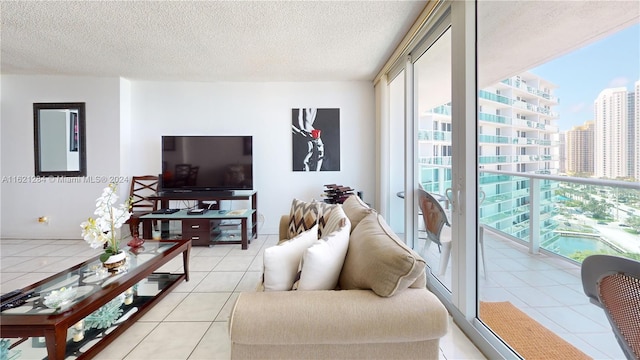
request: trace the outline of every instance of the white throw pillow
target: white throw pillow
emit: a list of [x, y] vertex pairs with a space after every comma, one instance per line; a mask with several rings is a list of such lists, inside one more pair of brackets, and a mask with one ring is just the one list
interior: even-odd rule
[[293, 238], [278, 245], [265, 249], [263, 259], [264, 273], [264, 291], [286, 291], [291, 290], [298, 272], [298, 268], [304, 251], [309, 247], [318, 241], [318, 225], [314, 225], [312, 228], [299, 234]]
[[305, 250], [302, 259], [302, 266], [300, 279], [297, 285], [297, 290], [332, 290], [336, 288], [341, 270], [345, 259], [348, 248], [351, 225], [348, 219], [345, 220], [345, 225], [323, 238]]

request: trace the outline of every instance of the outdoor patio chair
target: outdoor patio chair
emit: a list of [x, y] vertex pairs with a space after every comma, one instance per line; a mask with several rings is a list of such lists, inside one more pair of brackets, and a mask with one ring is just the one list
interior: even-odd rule
[[441, 235], [442, 230], [445, 225], [451, 226], [444, 210], [438, 201], [430, 194], [419, 187], [418, 190], [418, 203], [424, 223], [426, 236], [426, 241], [422, 251], [427, 249], [430, 241], [438, 245], [439, 252], [441, 253], [440, 258], [440, 265], [439, 274], [444, 276], [451, 251], [451, 239], [442, 242]]
[[588, 257], [583, 261], [581, 269], [582, 281], [584, 291], [592, 303], [604, 309], [617, 340], [627, 359], [640, 359], [640, 262], [626, 258], [609, 255], [593, 255]]
[[[418, 203], [421, 215], [423, 219], [425, 227], [424, 231], [426, 234], [426, 242], [420, 253], [428, 249], [429, 241], [436, 243], [439, 249], [440, 254], [440, 261], [439, 276], [445, 275], [450, 257], [452, 244], [452, 239], [441, 239], [441, 233], [445, 225], [451, 227], [446, 213], [438, 200], [431, 194], [427, 192], [421, 187], [417, 189], [418, 193]], [[480, 225], [479, 232], [479, 237], [478, 241], [482, 258], [482, 264], [485, 278], [487, 277], [486, 264], [484, 253], [484, 227]], [[484, 200], [484, 193], [481, 199]]]

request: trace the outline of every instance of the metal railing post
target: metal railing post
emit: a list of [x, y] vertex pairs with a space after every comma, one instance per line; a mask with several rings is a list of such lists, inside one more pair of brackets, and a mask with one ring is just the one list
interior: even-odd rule
[[529, 224], [529, 252], [532, 254], [539, 254], [540, 238], [540, 182], [541, 180], [537, 178], [530, 178], [530, 193], [529, 191], [530, 200], [529, 211], [530, 209]]

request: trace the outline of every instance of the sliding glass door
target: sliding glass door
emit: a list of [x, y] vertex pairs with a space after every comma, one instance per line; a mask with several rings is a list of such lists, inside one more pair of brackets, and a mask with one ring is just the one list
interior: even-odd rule
[[450, 291], [451, 287], [451, 267], [456, 265], [451, 259], [452, 240], [452, 226], [455, 219], [451, 216], [452, 176], [452, 140], [451, 33], [451, 27], [444, 23], [445, 18], [439, 27], [435, 28], [431, 36], [425, 39], [426, 51], [420, 54], [414, 63], [414, 94], [415, 104], [414, 125], [417, 129], [413, 143], [417, 149], [417, 160], [415, 165], [417, 171], [418, 207], [417, 211], [418, 225], [417, 240], [414, 244], [416, 249], [427, 261], [431, 275]]
[[[391, 144], [390, 170], [391, 224], [427, 260], [429, 287], [443, 301], [458, 325], [489, 358], [512, 357], [514, 353], [531, 358], [519, 344], [518, 335], [529, 345], [534, 339], [525, 329], [535, 329], [535, 335], [549, 335], [538, 349], [559, 350], [596, 358], [623, 358], [603, 311], [589, 303], [581, 288], [580, 263], [589, 254], [606, 253], [640, 259], [640, 191], [636, 185], [640, 179], [640, 94], [640, 4], [636, 1], [597, 2], [467, 1], [442, 1], [433, 3], [419, 30], [396, 60], [389, 83], [390, 134]], [[446, 217], [442, 227], [431, 228], [430, 217], [441, 208]], [[424, 193], [434, 202], [428, 208], [421, 200]], [[404, 201], [396, 194], [403, 192]]]
[[478, 278], [479, 319], [516, 352], [525, 358], [562, 354], [598, 358], [624, 358], [602, 310], [589, 302], [582, 289], [580, 266], [585, 257], [598, 252], [640, 259], [640, 236], [629, 224], [640, 207], [635, 158], [639, 139], [637, 106], [640, 52], [640, 4], [636, 2], [502, 2], [482, 1], [477, 3], [478, 73], [478, 144], [479, 190], [485, 197], [478, 209], [486, 260], [486, 275]]

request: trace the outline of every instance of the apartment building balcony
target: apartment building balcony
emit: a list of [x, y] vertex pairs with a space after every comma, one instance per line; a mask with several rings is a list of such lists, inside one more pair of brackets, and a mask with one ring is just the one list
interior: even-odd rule
[[498, 115], [480, 112], [479, 111], [478, 116], [478, 117], [480, 121], [484, 121], [501, 124], [511, 124], [512, 122], [511, 118], [509, 117]]
[[440, 141], [444, 141], [451, 142], [452, 136], [451, 131], [425, 130], [418, 130], [418, 140]]
[[528, 93], [550, 101], [556, 104], [559, 104], [559, 98], [553, 95], [549, 92], [537, 89], [537, 88], [526, 85], [524, 82], [513, 79], [507, 79], [502, 81], [502, 83], [509, 85], [514, 88], [522, 90]]
[[517, 129], [530, 129], [539, 130], [552, 133], [556, 133], [559, 127], [532, 120], [514, 118], [505, 116], [479, 112], [478, 115], [478, 120], [497, 124], [512, 125], [512, 128]]
[[[620, 359], [624, 358], [602, 309], [590, 303], [582, 288], [580, 269], [582, 260], [588, 255], [603, 253], [640, 259], [640, 225], [634, 217], [640, 216], [640, 184], [629, 182], [509, 172], [479, 169], [480, 179], [504, 182], [508, 177], [512, 183], [525, 184], [530, 194], [530, 202], [506, 211], [488, 211], [496, 208], [495, 201], [517, 198], [509, 193], [488, 195], [481, 206], [480, 227], [484, 228], [482, 235], [486, 274], [483, 270], [482, 255], [478, 249], [478, 300], [490, 302], [508, 301], [550, 330], [594, 359]], [[421, 239], [415, 247], [421, 249], [437, 280], [450, 290], [454, 265], [450, 260], [444, 275], [436, 275], [441, 256], [436, 245], [425, 248]], [[594, 217], [596, 210], [589, 208], [593, 202], [602, 204], [603, 218]], [[487, 191], [496, 187], [492, 182], [480, 181], [480, 189]], [[445, 227], [441, 236], [444, 240], [451, 237], [451, 227]], [[527, 219], [514, 224], [512, 220], [519, 217]], [[499, 223], [503, 228], [495, 228]]]
[[513, 100], [512, 105], [517, 108], [524, 110], [527, 110], [535, 114], [541, 114], [545, 115], [549, 117], [557, 118], [559, 116], [558, 113], [551, 111], [551, 108], [548, 106], [540, 106], [533, 104], [520, 100]]
[[[483, 165], [492, 164], [502, 164], [525, 163], [536, 163], [542, 161], [545, 156], [537, 155], [489, 155], [485, 156], [479, 156], [478, 160], [479, 164]], [[552, 160], [553, 156], [549, 156], [548, 160]]]
[[434, 114], [446, 115], [451, 116], [451, 106], [449, 105], [442, 105], [437, 107], [436, 107], [429, 110], [427, 113]]
[[480, 134], [478, 139], [479, 143], [486, 143], [505, 144], [509, 144], [511, 141], [511, 137], [494, 135], [484, 135]]
[[420, 164], [427, 165], [444, 165], [451, 166], [451, 156], [421, 156], [418, 160]]
[[489, 92], [485, 90], [480, 90], [478, 95], [480, 99], [484, 99], [503, 104], [506, 104], [511, 106], [513, 104], [513, 100], [505, 96], [500, 95]]

